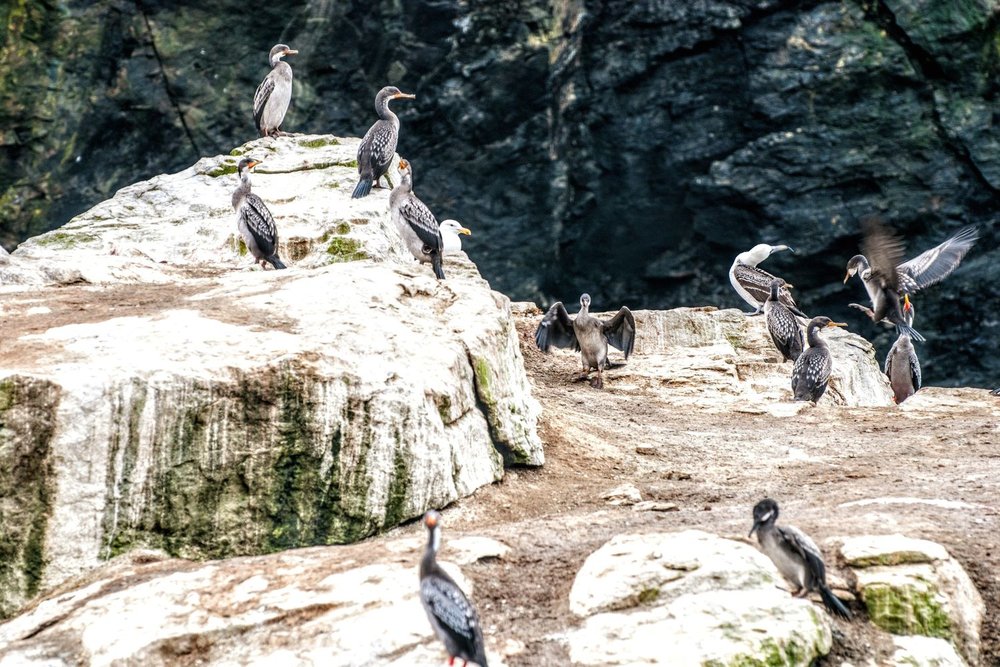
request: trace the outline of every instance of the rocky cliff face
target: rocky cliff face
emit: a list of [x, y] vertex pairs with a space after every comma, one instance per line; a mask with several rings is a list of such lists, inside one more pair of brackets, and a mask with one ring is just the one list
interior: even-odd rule
[[[899, 0], [788, 3], [773, 0], [696, 3], [567, 0], [473, 3], [460, 0], [358, 3], [271, 3], [250, 13], [234, 0], [214, 0], [193, 5], [111, 2], [96, 5], [20, 2], [0, 11], [11, 31], [0, 52], [0, 191], [5, 245], [58, 224], [129, 182], [183, 166], [249, 138], [251, 94], [266, 70], [265, 53], [279, 39], [302, 50], [292, 61], [297, 81], [286, 129], [358, 135], [371, 123], [374, 90], [389, 82], [418, 93], [415, 104], [399, 105], [404, 127], [400, 150], [421, 163], [423, 191], [445, 213], [477, 227], [485, 253], [479, 267], [498, 289], [519, 298], [565, 298], [584, 289], [647, 307], [738, 302], [722, 278], [733, 255], [762, 240], [788, 243], [802, 252], [777, 267], [800, 288], [803, 307], [864, 323], [843, 306], [862, 295], [860, 286], [840, 287], [844, 263], [857, 249], [858, 218], [876, 213], [908, 237], [916, 253], [965, 223], [980, 223], [985, 236], [958, 274], [921, 301], [919, 328], [929, 334], [924, 367], [929, 382], [992, 384], [998, 375], [995, 320], [983, 314], [1000, 307], [996, 270], [986, 253], [995, 249], [1000, 168], [995, 105], [1000, 71], [1000, 8], [991, 1]], [[878, 334], [880, 351], [892, 341]]]

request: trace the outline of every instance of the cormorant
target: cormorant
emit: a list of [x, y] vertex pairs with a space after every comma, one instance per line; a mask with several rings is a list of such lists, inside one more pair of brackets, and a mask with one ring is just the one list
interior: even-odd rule
[[250, 171], [261, 162], [248, 158], [242, 158], [238, 165], [240, 183], [232, 195], [232, 204], [237, 213], [238, 229], [248, 249], [263, 269], [267, 261], [276, 269], [283, 269], [287, 268], [277, 255], [278, 238], [275, 222], [271, 213], [261, 198], [251, 192]]
[[388, 107], [390, 100], [399, 98], [408, 99], [415, 99], [415, 95], [402, 93], [399, 89], [393, 86], [388, 86], [379, 91], [375, 99], [375, 107], [379, 119], [369, 128], [359, 146], [357, 155], [358, 169], [360, 179], [351, 198], [361, 198], [368, 195], [374, 183], [375, 187], [380, 187], [378, 181], [387, 172], [396, 150], [399, 130], [399, 119]]
[[[730, 282], [737, 293], [750, 305], [757, 310], [754, 314], [760, 313], [763, 302], [767, 299], [770, 292], [770, 283], [776, 277], [756, 266], [775, 252], [788, 250], [794, 253], [793, 249], [785, 245], [772, 246], [767, 244], [758, 244], [750, 250], [737, 255], [729, 271]], [[793, 298], [787, 288], [781, 288], [781, 301], [792, 313], [803, 318], [808, 317], [798, 309]]]
[[580, 296], [580, 312], [571, 319], [561, 301], [553, 304], [543, 318], [535, 333], [536, 344], [542, 352], [548, 352], [551, 346], [572, 348], [581, 352], [583, 374], [580, 379], [586, 379], [591, 368], [597, 369], [597, 377], [591, 386], [603, 390], [602, 370], [608, 366], [608, 344], [622, 351], [627, 360], [633, 349], [635, 334], [635, 323], [633, 315], [627, 307], [623, 307], [607, 322], [589, 315], [591, 297], [586, 293]]
[[412, 167], [407, 160], [401, 159], [399, 163], [401, 178], [400, 184], [393, 189], [390, 195], [390, 207], [391, 217], [400, 236], [409, 250], [418, 261], [431, 264], [437, 279], [445, 279], [442, 264], [442, 255], [444, 244], [439, 224], [431, 211], [413, 192], [412, 179]]
[[281, 59], [286, 56], [298, 54], [297, 50], [290, 49], [287, 45], [277, 44], [271, 50], [269, 56], [270, 71], [259, 85], [255, 93], [253, 104], [254, 121], [260, 136], [277, 136], [281, 134], [279, 128], [285, 116], [291, 99], [293, 74], [290, 65]]
[[795, 527], [786, 525], [777, 526], [776, 521], [779, 512], [777, 503], [771, 499], [767, 498], [757, 503], [753, 510], [754, 523], [748, 537], [756, 531], [763, 551], [772, 561], [783, 576], [797, 587], [796, 597], [804, 597], [810, 592], [815, 590], [819, 591], [824, 604], [829, 611], [849, 621], [852, 617], [851, 613], [826, 585], [825, 565], [820, 551], [814, 542], [805, 534]]
[[442, 253], [446, 255], [452, 253], [462, 251], [462, 243], [459, 235], [471, 235], [471, 231], [463, 226], [458, 221], [451, 219], [447, 219], [440, 222], [440, 228], [444, 244]]
[[[889, 379], [894, 395], [894, 399], [897, 404], [901, 403], [921, 388], [921, 371], [918, 357], [910, 338], [906, 333], [900, 333], [896, 341], [891, 348], [885, 360], [884, 371]], [[904, 300], [903, 312], [908, 324], [912, 327], [913, 309], [906, 294]]]
[[420, 598], [435, 633], [445, 646], [450, 658], [449, 665], [453, 665], [456, 658], [461, 659], [466, 664], [471, 661], [482, 667], [488, 667], [481, 625], [476, 610], [458, 585], [437, 563], [436, 556], [440, 546], [440, 513], [430, 509], [425, 515], [423, 520], [428, 532], [428, 543], [419, 567], [420, 583]]
[[802, 330], [796, 318], [792, 313], [780, 300], [781, 288], [788, 286], [782, 278], [774, 278], [770, 285], [770, 293], [763, 305], [763, 311], [765, 315], [768, 330], [774, 343], [784, 360], [796, 361], [803, 351], [805, 346]]
[[794, 364], [791, 381], [792, 390], [795, 400], [808, 400], [816, 403], [825, 393], [832, 369], [832, 357], [826, 342], [818, 335], [818, 328], [843, 327], [847, 324], [835, 322], [824, 316], [812, 318], [807, 327], [807, 340], [810, 347], [801, 354]]

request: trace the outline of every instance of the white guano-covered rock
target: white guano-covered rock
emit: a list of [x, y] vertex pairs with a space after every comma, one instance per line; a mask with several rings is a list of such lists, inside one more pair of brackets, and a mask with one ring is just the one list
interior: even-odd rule
[[888, 667], [967, 667], [967, 664], [957, 652], [953, 645], [945, 639], [920, 636], [893, 636], [893, 642], [896, 647]]
[[769, 559], [748, 544], [725, 539], [697, 530], [683, 532], [617, 536], [589, 556], [575, 578], [570, 595], [570, 610], [584, 621], [566, 636], [571, 658], [575, 665], [720, 665], [768, 664], [807, 665], [830, 650], [832, 640], [829, 622], [822, 609], [805, 600], [792, 597]]

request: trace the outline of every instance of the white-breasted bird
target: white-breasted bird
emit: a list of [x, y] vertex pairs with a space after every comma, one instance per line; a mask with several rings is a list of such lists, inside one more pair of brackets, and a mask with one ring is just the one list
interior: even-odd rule
[[[776, 277], [760, 268], [758, 264], [766, 259], [772, 254], [779, 251], [788, 250], [794, 253], [793, 249], [786, 245], [778, 245], [758, 244], [750, 250], [737, 255], [729, 271], [729, 278], [732, 286], [739, 296], [755, 309], [757, 313], [761, 312], [762, 305], [769, 296], [771, 281]], [[804, 318], [807, 316], [799, 310], [787, 287], [783, 287], [780, 292], [780, 301], [794, 314]]]
[[232, 195], [232, 204], [237, 213], [237, 227], [248, 249], [258, 263], [265, 269], [265, 262], [269, 263], [276, 269], [288, 268], [277, 255], [278, 237], [275, 221], [267, 206], [259, 196], [251, 192], [250, 172], [260, 161], [244, 157], [238, 164], [239, 185]]
[[256, 89], [253, 104], [253, 113], [255, 124], [260, 137], [281, 135], [279, 128], [284, 119], [291, 100], [293, 75], [290, 65], [281, 59], [287, 56], [298, 54], [297, 50], [290, 49], [286, 44], [277, 44], [270, 50], [269, 57], [270, 71]]

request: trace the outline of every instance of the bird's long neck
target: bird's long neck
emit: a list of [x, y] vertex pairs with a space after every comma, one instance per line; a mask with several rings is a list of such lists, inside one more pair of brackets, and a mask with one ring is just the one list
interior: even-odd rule
[[249, 171], [243, 171], [240, 175], [240, 182], [237, 187], [232, 196], [232, 203], [234, 208], [238, 208], [240, 203], [251, 191], [251, 184]]
[[810, 347], [817, 347], [826, 348], [827, 344], [819, 334], [819, 329], [821, 328], [818, 324], [810, 323], [807, 329], [807, 339]]
[[409, 193], [413, 191], [412, 173], [407, 169], [402, 175], [399, 186], [397, 186], [402, 193]]
[[775, 302], [779, 301], [780, 293], [780, 285], [772, 284], [770, 287], [770, 299]]
[[420, 565], [420, 577], [422, 578], [431, 571], [437, 567], [436, 559], [436, 555], [440, 546], [440, 528], [436, 526], [428, 531], [428, 540], [423, 558]]
[[398, 118], [396, 114], [389, 109], [389, 102], [391, 98], [387, 97], [379, 97], [376, 101], [376, 112], [380, 119], [389, 121], [394, 124], [398, 124]]

